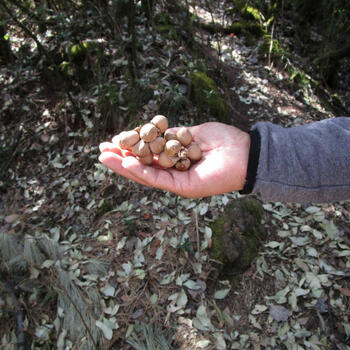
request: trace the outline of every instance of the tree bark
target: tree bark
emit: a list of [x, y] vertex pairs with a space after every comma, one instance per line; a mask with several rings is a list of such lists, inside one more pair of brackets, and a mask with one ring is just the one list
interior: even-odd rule
[[5, 39], [6, 31], [5, 24], [1, 24], [3, 25], [0, 25], [0, 63], [5, 64], [12, 63], [15, 59], [15, 55], [12, 53], [9, 41]]

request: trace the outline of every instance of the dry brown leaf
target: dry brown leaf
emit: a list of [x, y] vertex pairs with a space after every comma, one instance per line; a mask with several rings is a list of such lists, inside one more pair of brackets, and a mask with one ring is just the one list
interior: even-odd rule
[[350, 297], [350, 290], [345, 288], [339, 288], [339, 290], [341, 293], [342, 294], [346, 296]]

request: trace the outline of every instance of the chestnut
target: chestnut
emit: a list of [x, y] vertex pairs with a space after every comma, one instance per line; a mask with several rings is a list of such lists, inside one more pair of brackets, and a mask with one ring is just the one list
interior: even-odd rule
[[156, 126], [150, 123], [146, 123], [148, 124], [143, 125], [140, 131], [140, 136], [143, 141], [147, 142], [151, 142], [155, 140], [158, 135], [158, 130]]

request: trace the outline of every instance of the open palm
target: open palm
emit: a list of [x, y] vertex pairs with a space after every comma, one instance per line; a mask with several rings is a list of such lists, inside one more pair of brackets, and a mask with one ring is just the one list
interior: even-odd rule
[[142, 164], [134, 157], [130, 153], [119, 148], [115, 138], [110, 142], [105, 142], [100, 145], [101, 154], [99, 160], [105, 165], [116, 173], [141, 184], [169, 191], [184, 197], [197, 198], [229, 192], [242, 189], [244, 185], [246, 174], [250, 142], [250, 138], [248, 134], [234, 127], [221, 123], [210, 122], [188, 128], [193, 135], [193, 141], [197, 143], [202, 151], [202, 159], [198, 162], [192, 165], [188, 171], [183, 172], [173, 169], [161, 169], [156, 166], [146, 166]]

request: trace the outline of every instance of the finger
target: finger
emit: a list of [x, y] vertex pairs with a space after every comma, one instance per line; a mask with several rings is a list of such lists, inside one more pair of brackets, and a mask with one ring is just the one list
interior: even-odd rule
[[179, 172], [175, 170], [165, 170], [141, 164], [135, 157], [128, 157], [124, 158], [113, 153], [105, 152], [100, 155], [99, 160], [105, 165], [118, 174], [144, 185], [158, 188], [164, 190], [174, 192], [178, 192], [177, 183], [180, 182], [177, 178], [183, 176], [183, 174], [179, 174]]
[[99, 145], [99, 149], [101, 153], [106, 152], [112, 152], [121, 155], [121, 151], [119, 147], [117, 147], [114, 143], [108, 142], [104, 142]]
[[106, 152], [112, 152], [119, 155], [124, 156], [122, 157], [132, 156], [132, 153], [128, 150], [122, 149], [117, 146], [113, 143], [109, 142], [104, 142], [100, 144], [99, 147], [101, 153]]
[[[132, 175], [128, 170], [124, 168], [122, 164], [125, 159], [128, 159], [114, 153], [106, 151], [102, 153], [99, 157], [99, 161], [113, 171], [118, 174], [127, 178], [131, 180], [139, 183], [143, 185], [149, 186], [149, 184], [137, 177]], [[135, 158], [133, 159], [137, 162], [138, 162]], [[132, 157], [127, 157], [130, 158], [134, 158]]]

